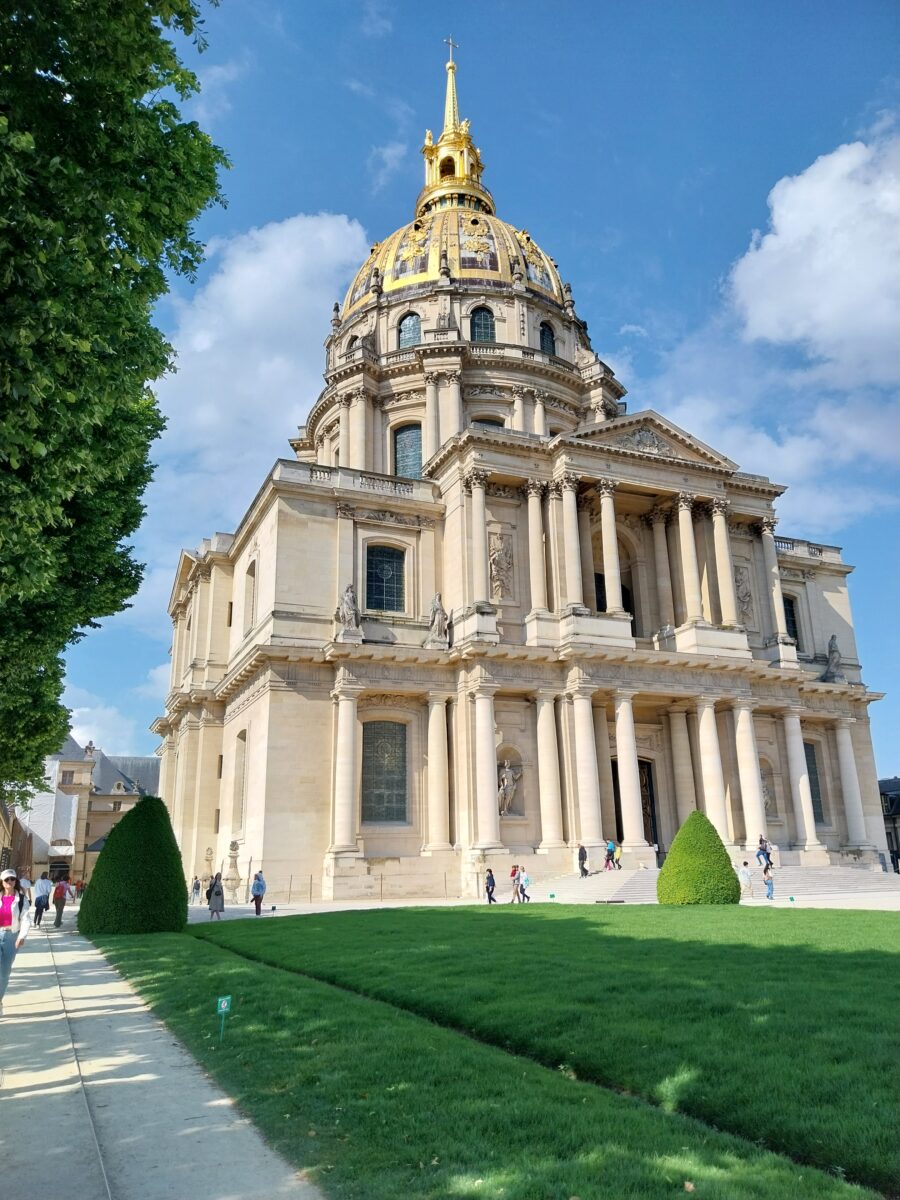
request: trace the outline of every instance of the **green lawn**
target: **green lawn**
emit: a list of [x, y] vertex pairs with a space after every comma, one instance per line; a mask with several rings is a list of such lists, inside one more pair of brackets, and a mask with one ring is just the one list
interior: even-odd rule
[[[670, 1114], [487, 1045], [393, 1007], [284, 970], [256, 963], [189, 933], [103, 939], [102, 947], [203, 1065], [242, 1106], [275, 1147], [312, 1177], [330, 1197], [369, 1200], [654, 1200], [691, 1194], [702, 1200], [873, 1200], [870, 1192], [772, 1154], [679, 1114]], [[312, 943], [333, 920], [333, 947], [351, 958], [368, 926], [372, 950], [395, 952], [404, 944], [428, 958], [424, 943], [451, 951], [468, 917], [477, 928], [475, 914], [457, 913], [463, 924], [447, 924], [439, 912], [429, 934], [426, 914], [383, 914], [371, 917], [413, 917], [416, 937], [366, 916], [350, 922], [341, 916], [309, 920]], [[240, 940], [252, 932], [260, 946], [285, 948], [305, 937], [302, 920], [224, 925], [215, 932]], [[235, 1000], [223, 1045], [219, 1045], [214, 1000], [225, 993]], [[509, 938], [527, 937], [529, 926], [500, 918]], [[407, 952], [408, 977], [421, 980], [417, 954]], [[483, 985], [490, 988], [491, 967], [484, 961], [479, 967]]]
[[196, 934], [244, 955], [378, 998], [574, 1077], [641, 1095], [666, 1110], [685, 1112], [769, 1148], [887, 1192], [900, 1192], [900, 1106], [898, 1102], [900, 917], [883, 913], [713, 908], [508, 907], [358, 912], [203, 927]]

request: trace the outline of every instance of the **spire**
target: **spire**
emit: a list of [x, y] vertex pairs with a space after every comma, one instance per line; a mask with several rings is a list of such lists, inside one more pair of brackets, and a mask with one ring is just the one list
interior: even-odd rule
[[458, 47], [451, 37], [443, 40], [449, 47], [449, 60], [446, 65], [447, 77], [444, 122], [442, 135], [455, 132], [458, 128], [460, 123], [455, 77], [456, 65], [453, 60], [453, 49]]

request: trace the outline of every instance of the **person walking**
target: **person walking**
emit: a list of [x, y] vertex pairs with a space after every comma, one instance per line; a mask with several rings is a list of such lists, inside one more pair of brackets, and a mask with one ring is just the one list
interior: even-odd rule
[[766, 838], [761, 834], [758, 841], [758, 848], [755, 856], [758, 863], [764, 866], [771, 865], [771, 859], [770, 846]]
[[34, 905], [34, 925], [40, 927], [44, 915], [50, 904], [50, 899], [53, 889], [53, 885], [48, 872], [43, 872], [40, 878], [34, 885], [35, 900]]
[[512, 883], [512, 894], [509, 903], [521, 902], [521, 898], [519, 892], [519, 884], [520, 874], [518, 865], [513, 864], [510, 874], [510, 879]]
[[211, 920], [218, 918], [220, 921], [224, 908], [224, 889], [221, 880], [221, 872], [217, 872], [211, 882], [207, 893], [207, 897]]
[[486, 872], [485, 881], [485, 888], [488, 904], [497, 903], [494, 893], [496, 886], [495, 878], [493, 874], [492, 869], [488, 868]]
[[774, 879], [771, 864], [767, 862], [763, 870], [763, 879], [766, 890], [766, 898], [770, 901], [774, 899]]
[[52, 894], [52, 901], [56, 912], [56, 916], [54, 922], [54, 928], [58, 928], [62, 927], [63, 912], [68, 900], [73, 898], [73, 892], [69, 885], [67, 878], [61, 877], [55, 884]]
[[615, 855], [615, 844], [613, 840], [609, 839], [606, 844], [606, 853], [604, 865], [604, 870], [609, 871], [615, 869], [615, 863], [614, 859]]
[[33, 889], [34, 885], [30, 877], [30, 871], [20, 869], [18, 873], [19, 877], [19, 885], [29, 902], [33, 903], [34, 898]]
[[266, 884], [261, 871], [255, 874], [253, 882], [251, 886], [251, 894], [255, 907], [255, 914], [258, 918], [261, 914], [261, 906], [266, 890]]
[[614, 865], [617, 870], [621, 870], [622, 868], [621, 864], [622, 850], [621, 844], [617, 842], [614, 852]]
[[742, 865], [737, 872], [741, 887], [741, 896], [746, 896], [752, 898], [753, 894], [752, 878], [748, 862], [744, 861]]
[[579, 844], [578, 851], [578, 861], [580, 876], [582, 879], [587, 877], [589, 873], [587, 866], [587, 852], [585, 847], [583, 844]]
[[530, 885], [530, 880], [526, 872], [522, 869], [519, 876], [519, 884], [520, 902], [530, 902], [531, 898], [527, 893], [527, 889]]
[[3, 1002], [14, 960], [18, 951], [24, 942], [31, 927], [30, 903], [19, 882], [15, 871], [6, 868], [0, 875], [0, 1017], [3, 1013]]
[[195, 876], [191, 886], [191, 903], [194, 904], [199, 903], [201, 888], [201, 883], [199, 877]]

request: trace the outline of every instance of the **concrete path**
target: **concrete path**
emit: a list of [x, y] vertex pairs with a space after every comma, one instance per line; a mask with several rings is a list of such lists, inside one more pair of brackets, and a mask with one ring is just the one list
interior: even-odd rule
[[319, 1200], [322, 1193], [264, 1143], [263, 1138], [88, 941], [67, 929], [33, 930], [16, 959], [0, 1023], [0, 1169], [8, 1192], [22, 1195], [76, 1195], [82, 1200]]

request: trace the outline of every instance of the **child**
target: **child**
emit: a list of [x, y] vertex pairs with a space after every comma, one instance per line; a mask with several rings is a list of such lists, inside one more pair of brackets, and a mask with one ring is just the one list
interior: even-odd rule
[[530, 897], [527, 893], [527, 889], [530, 885], [530, 880], [527, 874], [524, 870], [520, 872], [519, 879], [519, 889], [521, 901], [530, 902]]
[[774, 899], [774, 879], [771, 864], [767, 863], [763, 871], [763, 878], [766, 889], [766, 897], [769, 901]]

